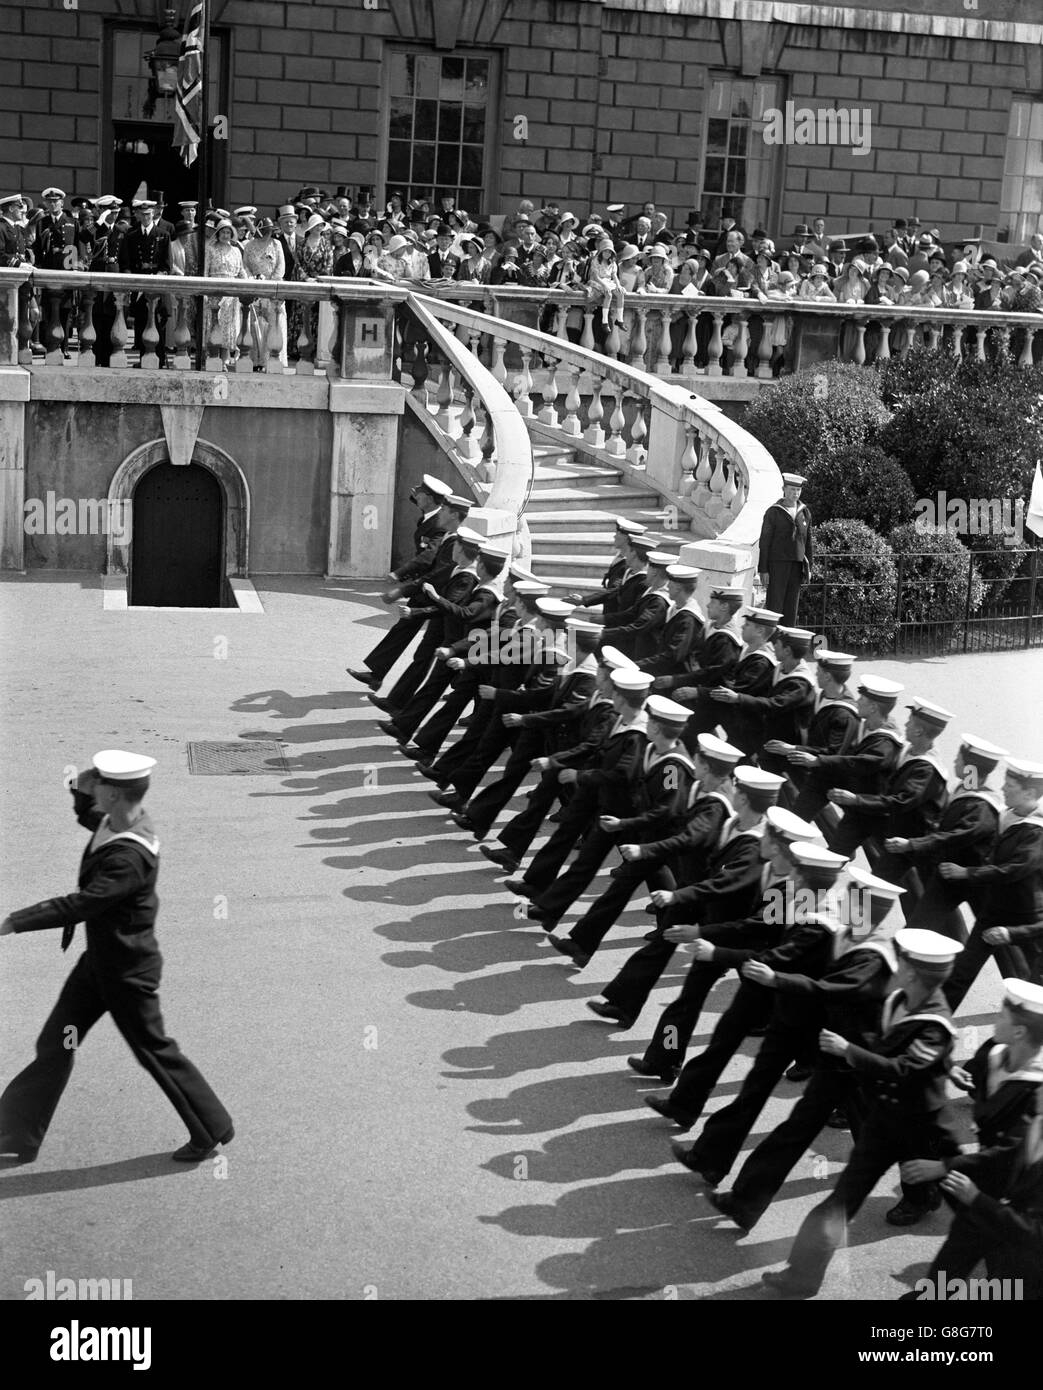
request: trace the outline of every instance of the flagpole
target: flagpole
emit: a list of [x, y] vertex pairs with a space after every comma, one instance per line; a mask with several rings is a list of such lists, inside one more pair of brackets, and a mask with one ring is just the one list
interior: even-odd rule
[[[201, 53], [200, 134], [197, 195], [198, 204], [197, 257], [197, 274], [201, 276], [205, 273], [206, 217], [210, 201], [210, 134], [208, 65], [210, 48], [209, 16], [210, 12], [209, 0], [202, 0], [201, 29]], [[205, 298], [201, 296], [197, 302], [195, 351], [197, 370], [203, 370], [205, 366]]]

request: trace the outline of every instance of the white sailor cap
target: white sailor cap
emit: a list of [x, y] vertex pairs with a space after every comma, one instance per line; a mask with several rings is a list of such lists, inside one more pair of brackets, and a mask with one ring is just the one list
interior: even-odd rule
[[777, 837], [792, 843], [801, 842], [808, 843], [821, 842], [823, 837], [821, 833], [815, 825], [802, 819], [783, 807], [773, 806], [768, 808], [766, 816], [770, 829]]
[[616, 648], [610, 645], [602, 647], [599, 660], [600, 664], [608, 668], [612, 671], [627, 670], [637, 671], [637, 666], [635, 662]]
[[642, 534], [647, 530], [646, 526], [640, 523], [632, 521], [624, 517], [617, 517], [615, 523], [616, 529], [630, 535], [638, 535]]
[[698, 568], [684, 563], [674, 562], [667, 567], [667, 574], [670, 579], [681, 581], [689, 581], [698, 578], [702, 571]]
[[850, 669], [855, 661], [855, 657], [850, 654], [819, 648], [815, 654], [815, 659], [818, 664], [837, 669]]
[[1013, 759], [1008, 756], [1006, 761], [1007, 774], [1020, 781], [1043, 785], [1043, 764], [1019, 759]]
[[740, 762], [745, 755], [741, 750], [712, 734], [705, 733], [697, 736], [697, 745], [700, 752], [707, 758], [733, 766]]
[[803, 486], [807, 480], [805, 476], [795, 473], [787, 473], [782, 473], [782, 479], [785, 485], [790, 485]]
[[64, 199], [66, 195], [64, 191], [56, 187], [51, 187], [43, 189], [41, 196], [42, 198], [57, 197]]
[[648, 691], [654, 680], [653, 676], [634, 667], [625, 669], [613, 669], [611, 679], [616, 688], [627, 693], [639, 693]]
[[502, 541], [498, 542], [486, 540], [480, 548], [480, 553], [483, 558], [506, 562], [511, 552], [510, 546]]
[[933, 703], [915, 697], [907, 707], [917, 717], [939, 728], [944, 728], [955, 717], [952, 713]]
[[845, 856], [830, 850], [823, 844], [810, 841], [797, 841], [790, 845], [789, 852], [794, 861], [801, 867], [818, 871], [839, 873], [849, 861]]
[[765, 626], [777, 626], [783, 615], [765, 608], [749, 607], [745, 613], [746, 620]]
[[742, 605], [745, 597], [745, 590], [740, 586], [729, 587], [719, 586], [711, 589], [711, 598], [728, 603], [732, 603], [737, 607]]
[[560, 620], [567, 618], [574, 611], [574, 606], [560, 599], [551, 597], [539, 597], [536, 602], [536, 607], [540, 614], [545, 617]]
[[685, 725], [691, 717], [692, 711], [675, 701], [658, 694], [649, 695], [646, 705], [646, 710], [650, 717], [658, 722], [674, 725]]
[[617, 213], [625, 210], [625, 203], [614, 203], [612, 204], [606, 204], [606, 211], [610, 213]]
[[1043, 1015], [1043, 986], [1014, 978], [1003, 979], [1004, 991], [1004, 1002], [1037, 1015]]
[[634, 551], [647, 557], [650, 554], [655, 551], [655, 542], [650, 538], [644, 535], [634, 534], [630, 536], [630, 546]]
[[877, 876], [858, 865], [852, 865], [847, 872], [852, 884], [861, 890], [869, 892], [871, 896], [882, 899], [897, 900], [906, 890], [902, 887]]
[[454, 539], [467, 545], [481, 547], [485, 542], [486, 538], [481, 534], [466, 526], [459, 526], [454, 535]]
[[545, 582], [535, 579], [515, 581], [513, 587], [516, 594], [527, 597], [542, 597], [549, 594], [551, 586]]
[[93, 756], [92, 763], [101, 778], [107, 781], [116, 782], [125, 782], [148, 777], [156, 764], [156, 760], [150, 757], [121, 750], [101, 750]]
[[186, 200], [184, 201], [179, 201], [178, 206], [180, 210], [197, 210], [199, 205], [198, 200]]
[[784, 785], [786, 778], [782, 776], [751, 765], [744, 764], [735, 768], [734, 778], [736, 782], [746, 790], [769, 792], [776, 792]]
[[995, 764], [1008, 756], [1008, 751], [974, 735], [964, 733], [961, 737], [961, 749], [976, 758]]
[[588, 619], [570, 616], [566, 621], [566, 628], [573, 632], [592, 635], [603, 632], [603, 625]]
[[938, 965], [952, 962], [964, 947], [951, 938], [930, 930], [915, 928], [903, 928], [895, 933], [894, 942], [897, 948], [909, 959]]
[[4, 207], [9, 206], [15, 203], [20, 203], [24, 202], [24, 198], [22, 194], [12, 194], [0, 198], [0, 207]]
[[470, 499], [451, 493], [444, 497], [443, 505], [447, 505], [457, 510], [461, 510], [468, 513], [475, 503]]
[[154, 208], [158, 205], [155, 200], [147, 199], [135, 199], [132, 203], [132, 210], [141, 210]]
[[452, 490], [451, 486], [435, 476], [428, 474], [424, 474], [422, 478], [420, 486], [433, 495], [440, 497], [448, 497], [452, 494]]
[[234, 209], [234, 215], [243, 217], [256, 216], [258, 212], [257, 206], [247, 205]]
[[673, 565], [677, 556], [671, 553], [657, 550], [652, 550], [647, 553], [646, 559], [649, 564], [660, 568], [665, 569]]
[[874, 699], [894, 701], [903, 691], [905, 687], [901, 684], [893, 681], [867, 672], [859, 678], [858, 691], [862, 694]]
[[122, 206], [122, 200], [115, 195], [109, 194], [101, 196], [95, 200], [95, 206], [103, 209], [118, 208]]
[[780, 625], [777, 629], [776, 640], [782, 639], [787, 640], [791, 639], [800, 643], [809, 644], [814, 640], [815, 634], [810, 630]]
[[512, 562], [508, 567], [508, 572], [517, 589], [518, 583], [530, 582], [528, 583], [541, 583], [532, 572], [516, 562]]

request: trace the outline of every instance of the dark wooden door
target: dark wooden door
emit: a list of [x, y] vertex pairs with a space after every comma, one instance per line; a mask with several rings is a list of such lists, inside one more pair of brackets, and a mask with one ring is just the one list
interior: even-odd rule
[[133, 495], [130, 604], [140, 606], [220, 607], [222, 603], [223, 575], [223, 492], [212, 472], [199, 465], [177, 466], [164, 462], [155, 466], [140, 480]]

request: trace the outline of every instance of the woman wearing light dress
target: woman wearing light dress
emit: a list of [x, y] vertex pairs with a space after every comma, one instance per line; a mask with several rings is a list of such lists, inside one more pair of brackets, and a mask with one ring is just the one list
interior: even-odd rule
[[[250, 350], [256, 371], [262, 369], [268, 360], [268, 336], [272, 326], [277, 326], [281, 342], [278, 358], [281, 365], [287, 366], [287, 317], [285, 304], [273, 299], [259, 297], [250, 307]], [[251, 278], [267, 280], [281, 280], [285, 278], [285, 259], [282, 247], [274, 238], [275, 224], [270, 218], [264, 218], [257, 225], [256, 234], [243, 248], [243, 260], [246, 271]]]
[[[239, 299], [234, 296], [223, 296], [219, 298], [208, 297], [206, 301], [207, 323], [206, 344], [209, 353], [215, 318], [220, 339], [222, 357], [226, 365], [234, 363], [239, 355], [238, 347], [241, 328], [241, 311]], [[246, 279], [246, 274], [240, 249], [234, 240], [234, 229], [230, 220], [222, 219], [216, 226], [214, 240], [207, 246], [204, 273], [207, 277], [229, 279]]]
[[[306, 234], [297, 256], [292, 278], [300, 283], [332, 275], [333, 261], [332, 245], [326, 233], [326, 222], [317, 214], [313, 214], [306, 225]], [[310, 360], [314, 361], [318, 350], [318, 333], [319, 305], [317, 301], [294, 301], [291, 305], [289, 317], [290, 348], [296, 353], [302, 327], [307, 327], [307, 337], [313, 349]]]

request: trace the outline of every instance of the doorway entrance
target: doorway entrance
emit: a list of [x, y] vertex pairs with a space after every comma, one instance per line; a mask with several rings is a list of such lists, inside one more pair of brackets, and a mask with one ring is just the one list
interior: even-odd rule
[[227, 600], [223, 561], [225, 518], [224, 491], [212, 471], [195, 463], [180, 467], [161, 461], [144, 474], [134, 490], [133, 499], [129, 605], [133, 606], [214, 608], [226, 606]]

